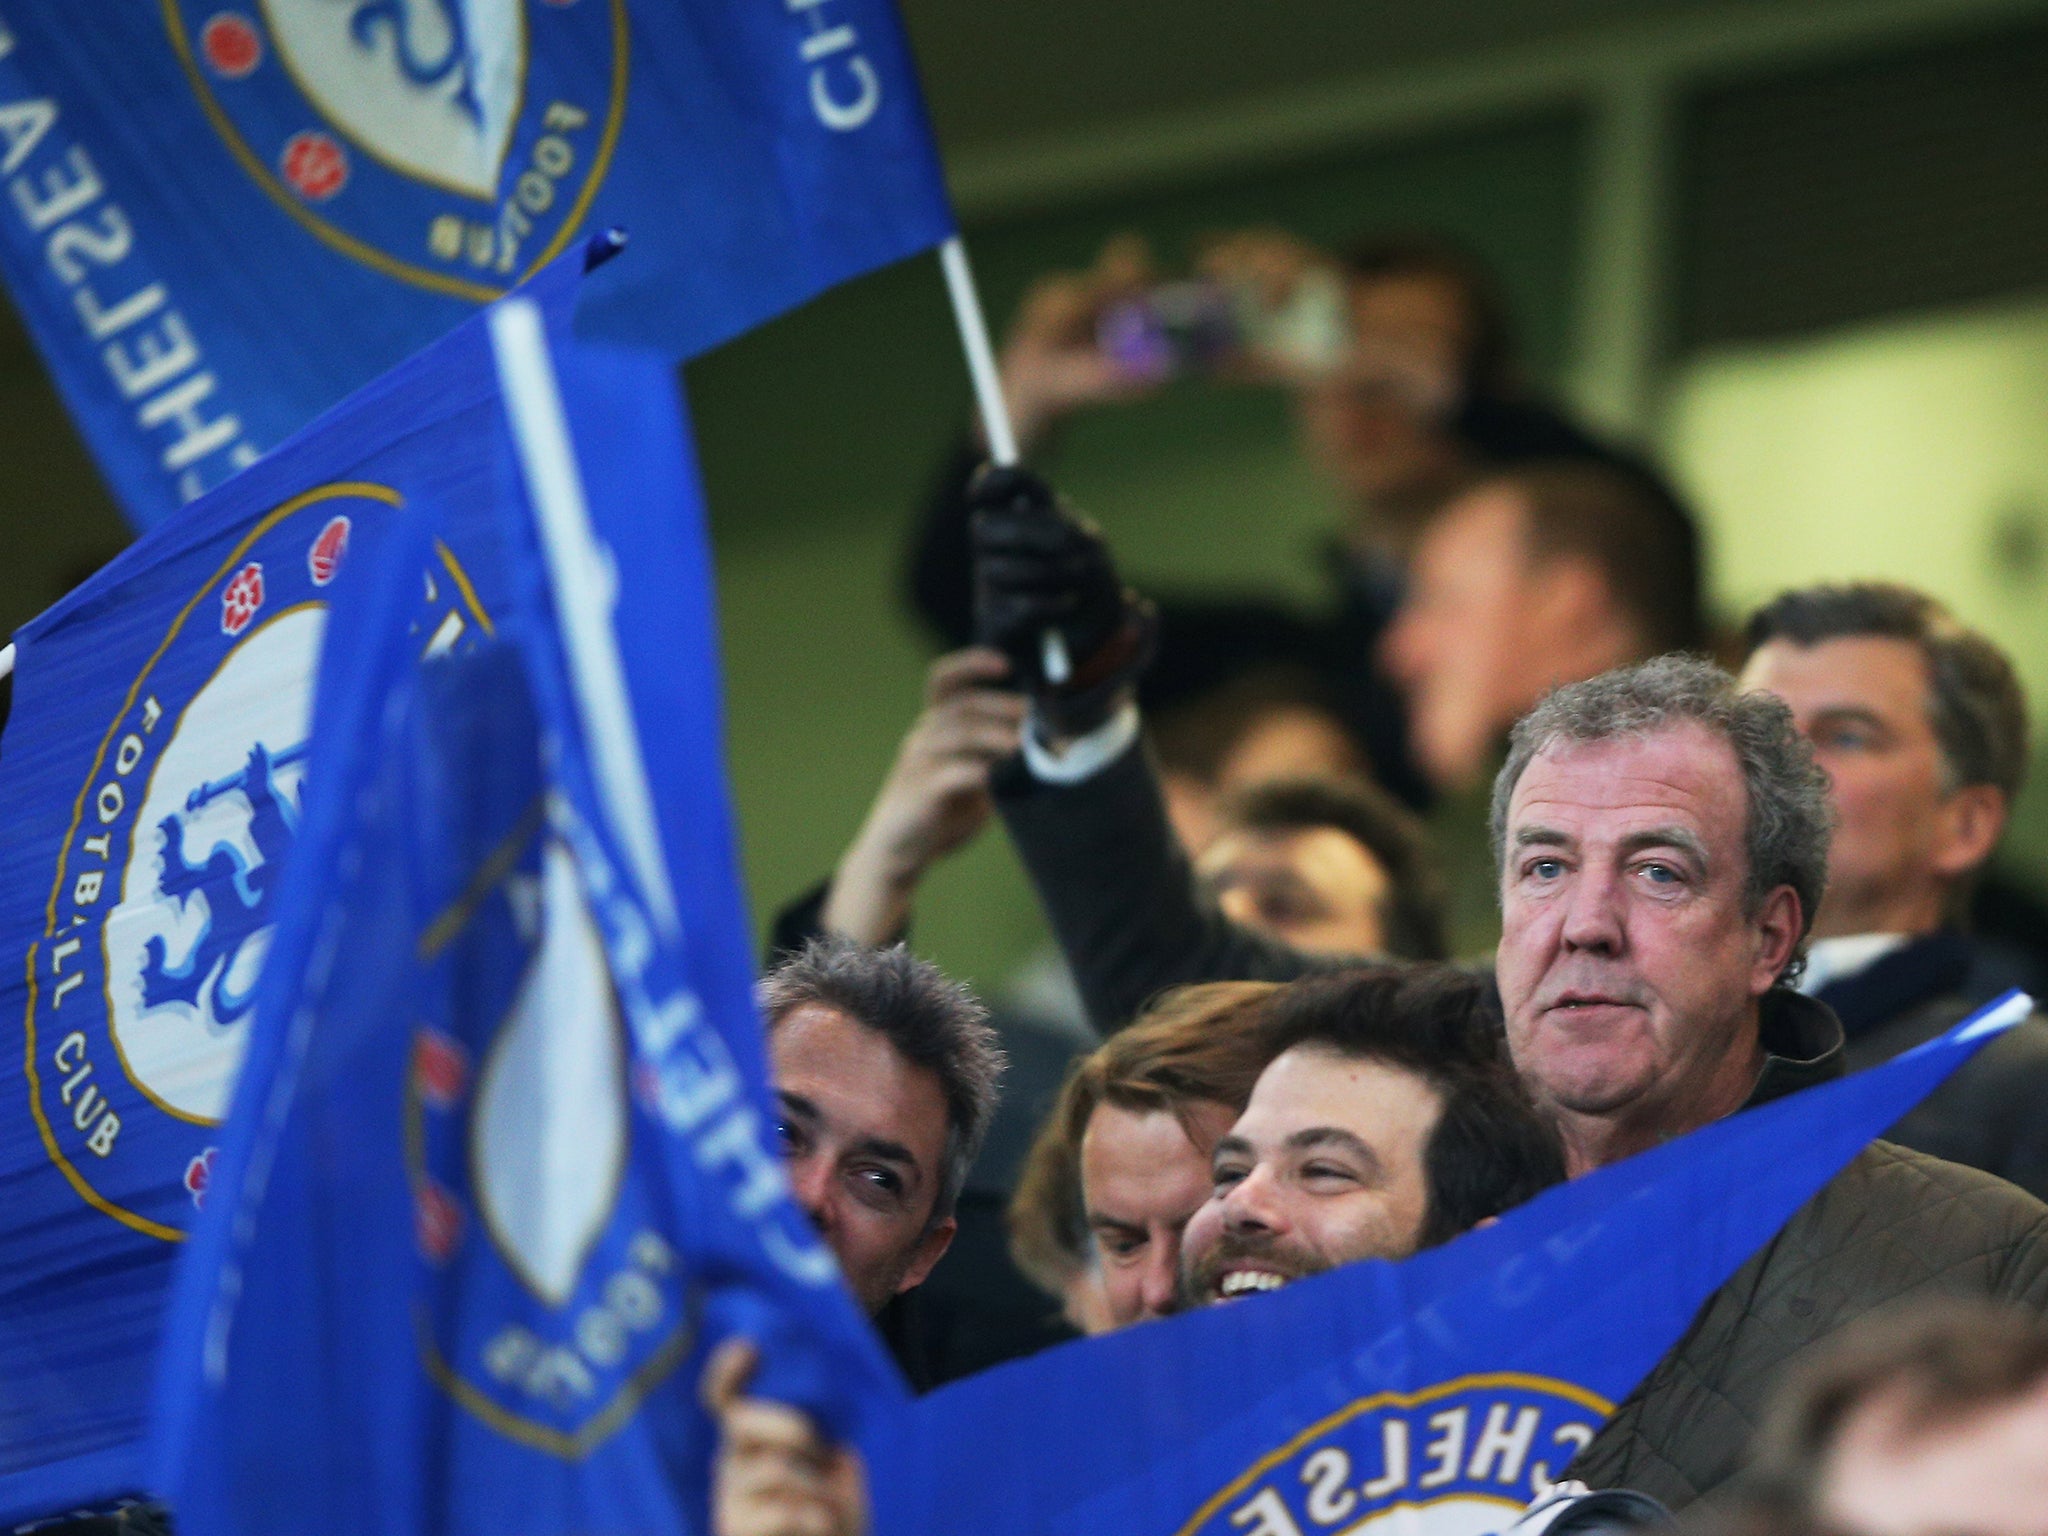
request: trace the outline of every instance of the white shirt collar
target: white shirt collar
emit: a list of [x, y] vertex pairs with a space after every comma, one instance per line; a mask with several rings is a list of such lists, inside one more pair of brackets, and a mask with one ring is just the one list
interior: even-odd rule
[[1901, 933], [1872, 933], [1813, 940], [1809, 946], [1806, 968], [1796, 983], [1797, 990], [1810, 996], [1822, 988], [1860, 973], [1884, 955], [1906, 944], [1914, 936]]

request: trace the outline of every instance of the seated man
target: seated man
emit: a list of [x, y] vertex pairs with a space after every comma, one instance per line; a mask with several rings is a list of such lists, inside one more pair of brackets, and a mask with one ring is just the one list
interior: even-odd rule
[[[1905, 587], [1865, 583], [1788, 591], [1751, 616], [1742, 685], [1783, 697], [1831, 781], [1836, 815], [1827, 891], [1813, 922], [1814, 942], [1800, 988], [1828, 1002], [1844, 1025], [1851, 1069], [1884, 1060], [1944, 1030], [1999, 988], [1977, 980], [1978, 953], [1962, 925], [1971, 888], [1999, 842], [2026, 769], [2025, 697], [2010, 661], [1989, 639], [1963, 626], [1935, 600]], [[2036, 1018], [1992, 1042], [1889, 1134], [1891, 1140], [1999, 1174], [2043, 1196], [2048, 1190], [2048, 1026]]]
[[[867, 949], [842, 939], [815, 941], [764, 979], [759, 993], [792, 1193], [829, 1244], [856, 1298], [871, 1315], [922, 1281], [949, 1246], [955, 1229], [953, 1205], [994, 1112], [1003, 1056], [982, 1008], [966, 991], [902, 948]], [[744, 1397], [751, 1352], [735, 1340], [707, 1364], [702, 1391], [722, 1423], [714, 1481], [718, 1536], [805, 1528], [779, 1524], [792, 1504], [846, 1500], [847, 1462], [823, 1446], [807, 1418], [793, 1410]]]
[[[1189, 1217], [1211, 1194], [1210, 1157], [1215, 1141], [1241, 1112], [1252, 1084], [1271, 1056], [1261, 1028], [1261, 1009], [1275, 989], [1261, 983], [1216, 983], [1169, 992], [1135, 1023], [1080, 1060], [1035, 1142], [1011, 1210], [1012, 1249], [1058, 1249], [1057, 1272], [1043, 1278], [1085, 1332], [1107, 1331], [1178, 1311], [1181, 1233]], [[1027, 1273], [1054, 1268], [1053, 1264], [1027, 1262], [1029, 1251], [1018, 1256]]]
[[954, 1233], [953, 1205], [995, 1109], [1003, 1056], [981, 1006], [962, 988], [902, 948], [866, 949], [844, 940], [816, 941], [761, 982], [761, 1001], [791, 1189], [831, 1247], [855, 1295], [871, 1314], [921, 1282], [944, 1253]]
[[1187, 1223], [1182, 1253], [1182, 1300], [1189, 1305], [1207, 1305], [1277, 1288], [1293, 1280], [1367, 1257], [1396, 1259], [1447, 1241], [1563, 1180], [1565, 1166], [1557, 1139], [1491, 1041], [1489, 991], [1481, 979], [1444, 966], [1353, 971], [1298, 982], [1277, 991], [1263, 1012], [1265, 1044], [1274, 1052], [1234, 1125], [1214, 1146], [1212, 1195]]

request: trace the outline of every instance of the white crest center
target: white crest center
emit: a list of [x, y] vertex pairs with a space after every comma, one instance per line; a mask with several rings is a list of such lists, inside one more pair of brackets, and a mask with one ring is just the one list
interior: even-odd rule
[[408, 176], [483, 200], [492, 200], [517, 121], [526, 67], [526, 25], [522, 0], [260, 0], [268, 32], [294, 80], [327, 121], [373, 158]]
[[501, 1255], [532, 1291], [559, 1308], [572, 1296], [586, 1258], [610, 1219], [624, 1169], [628, 1140], [623, 1038], [600, 936], [586, 905], [573, 858], [559, 842], [549, 841], [543, 854], [540, 940], [507, 1019], [494, 1038], [480, 1075], [472, 1127], [476, 1200]]

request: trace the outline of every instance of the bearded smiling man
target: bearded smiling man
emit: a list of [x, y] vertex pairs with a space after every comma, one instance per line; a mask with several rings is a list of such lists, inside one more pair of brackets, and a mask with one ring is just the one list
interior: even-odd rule
[[1400, 1258], [1445, 1241], [1531, 1197], [1564, 1176], [1558, 1143], [1492, 1042], [1488, 993], [1480, 978], [1439, 965], [1352, 972], [1297, 982], [1269, 999], [1263, 1024], [1273, 1059], [1259, 1077], [1243, 1114], [1214, 1148], [1212, 1196], [1189, 1221], [1182, 1240], [1182, 1291], [1185, 1304], [1201, 1305], [1277, 1288], [1294, 1279], [1364, 1258]]

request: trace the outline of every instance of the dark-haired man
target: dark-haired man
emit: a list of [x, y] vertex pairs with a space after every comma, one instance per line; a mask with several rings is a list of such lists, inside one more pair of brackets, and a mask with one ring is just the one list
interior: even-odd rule
[[1443, 881], [1418, 821], [1374, 785], [1356, 779], [1288, 778], [1254, 783], [1224, 798], [1217, 810], [1218, 832], [1195, 860], [1196, 874], [1225, 917], [1314, 954], [1431, 960], [1445, 958]]
[[[2005, 653], [1926, 594], [1887, 583], [1858, 583], [1787, 591], [1751, 616], [1742, 684], [1784, 698], [1830, 781], [1835, 814], [1827, 893], [1814, 920], [1811, 953], [1800, 987], [1830, 1004], [1844, 1025], [1850, 1066], [1872, 1065], [1936, 1035], [2001, 988], [1985, 981], [1978, 951], [1962, 925], [1969, 892], [2003, 832], [2027, 762], [2027, 705], [2016, 673]], [[2037, 1017], [1987, 1046], [1890, 1133], [1891, 1140], [2002, 1175], [2043, 1196], [2048, 1192], [2048, 1030]]]
[[793, 1192], [833, 1250], [856, 1296], [871, 1314], [924, 1279], [952, 1241], [955, 1201], [995, 1109], [1003, 1055], [981, 1007], [965, 990], [901, 947], [872, 949], [829, 938], [815, 941], [763, 980], [761, 998], [787, 1168]]
[[[831, 1248], [857, 1300], [872, 1315], [923, 1280], [953, 1240], [955, 1201], [993, 1114], [1004, 1057], [982, 1006], [963, 988], [902, 948], [864, 948], [843, 938], [814, 940], [763, 979], [760, 994], [791, 1190]], [[707, 1365], [699, 1390], [721, 1427], [712, 1493], [714, 1536], [791, 1536], [855, 1528], [863, 1500], [857, 1457], [825, 1443], [809, 1418], [793, 1409], [745, 1395], [754, 1364], [751, 1345], [730, 1340]]]
[[1347, 973], [1297, 982], [1270, 998], [1263, 1019], [1266, 1044], [1278, 1052], [1259, 1076], [1244, 1111], [1213, 1149], [1213, 1196], [1190, 1219], [1183, 1237], [1182, 1287], [1186, 1304], [1205, 1305], [1277, 1288], [1297, 1278], [1365, 1258], [1400, 1258], [1448, 1240], [1562, 1180], [1565, 1168], [1557, 1139], [1491, 1041], [1488, 992], [1480, 978], [1443, 966]]

